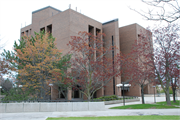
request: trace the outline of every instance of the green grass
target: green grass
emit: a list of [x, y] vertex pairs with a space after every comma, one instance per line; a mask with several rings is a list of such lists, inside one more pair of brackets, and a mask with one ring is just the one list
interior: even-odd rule
[[[180, 101], [178, 101], [175, 103], [174, 104], [171, 100], [172, 106], [168, 106], [166, 102], [158, 102], [155, 104], [139, 104], [131, 105], [121, 106], [109, 108], [112, 109], [165, 109], [174, 108], [178, 108], [180, 107], [176, 107], [179, 106]], [[174, 106], [175, 104], [176, 106]]]
[[[172, 100], [171, 102], [171, 106], [172, 105], [180, 106], [180, 100], [176, 100], [176, 102], [175, 104]], [[168, 104], [164, 101], [165, 102], [157, 102], [157, 104], [164, 105]]]
[[66, 117], [52, 118], [48, 118], [45, 120], [154, 120], [152, 119], [157, 120], [179, 120], [180, 118], [180, 116], [165, 116], [167, 115], [163, 116], [159, 116], [155, 115], [157, 116], [154, 116], [150, 115], [152, 116], [146, 115], [148, 116], [116, 116], [100, 117]]

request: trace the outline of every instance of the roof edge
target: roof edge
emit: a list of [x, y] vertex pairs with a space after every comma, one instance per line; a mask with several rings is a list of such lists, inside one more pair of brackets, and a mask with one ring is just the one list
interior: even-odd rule
[[33, 14], [42, 10], [49, 8], [51, 8], [60, 12], [63, 12], [51, 6], [48, 6], [34, 11], [31, 13]]
[[104, 23], [101, 24], [103, 25], [107, 24], [118, 21], [118, 17], [117, 19], [114, 19]]

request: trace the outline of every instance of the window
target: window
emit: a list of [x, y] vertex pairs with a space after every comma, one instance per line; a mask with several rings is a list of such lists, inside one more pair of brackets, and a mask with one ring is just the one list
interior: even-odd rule
[[47, 26], [47, 32], [51, 34], [52, 34], [52, 25], [53, 24]]
[[28, 36], [28, 30], [26, 30], [26, 36]]
[[[113, 73], [114, 71], [114, 44], [113, 35], [112, 38], [112, 58], [113, 64], [112, 62], [113, 66]], [[113, 77], [113, 92], [115, 96], [115, 77]]]
[[45, 27], [44, 27], [40, 29], [41, 33], [43, 30], [45, 33]]

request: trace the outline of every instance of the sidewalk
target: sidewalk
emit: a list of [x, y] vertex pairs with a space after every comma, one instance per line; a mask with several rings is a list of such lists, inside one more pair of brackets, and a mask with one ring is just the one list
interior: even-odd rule
[[[92, 116], [120, 116], [137, 115], [180, 115], [180, 109], [145, 109], [127, 110], [118, 110], [108, 109], [108, 108], [116, 106], [121, 106], [124, 104], [122, 103], [118, 104], [108, 105], [105, 105], [105, 111], [83, 111], [65, 112], [44, 112], [20, 113], [1, 113], [0, 116], [0, 120], [46, 120], [46, 118], [51, 117], [75, 117]], [[153, 103], [154, 101], [154, 97], [145, 97], [145, 102], [148, 103]], [[156, 97], [156, 102], [165, 101], [165, 97]], [[126, 105], [135, 104], [141, 104], [141, 101], [137, 102], [126, 103]], [[180, 98], [180, 97], [178, 97], [178, 101]], [[172, 98], [171, 99], [172, 101]]]

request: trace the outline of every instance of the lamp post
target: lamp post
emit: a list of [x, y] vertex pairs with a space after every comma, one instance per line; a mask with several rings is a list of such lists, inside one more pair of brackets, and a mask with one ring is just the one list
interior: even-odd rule
[[[50, 88], [50, 94], [52, 92], [51, 89], [51, 88], [53, 85], [54, 84], [49, 84]], [[50, 101], [51, 99], [51, 94], [50, 96]]]
[[0, 96], [1, 94], [1, 90], [2, 86], [0, 86]]
[[125, 107], [125, 100], [124, 91], [124, 87], [130, 87], [132, 85], [130, 84], [126, 84], [123, 82], [122, 84], [118, 84], [115, 86], [120, 87], [123, 89], [123, 104]]
[[2, 86], [0, 86], [0, 104], [1, 102], [1, 90]]
[[153, 86], [154, 90], [154, 103], [156, 103], [155, 91], [155, 87], [157, 86]]

